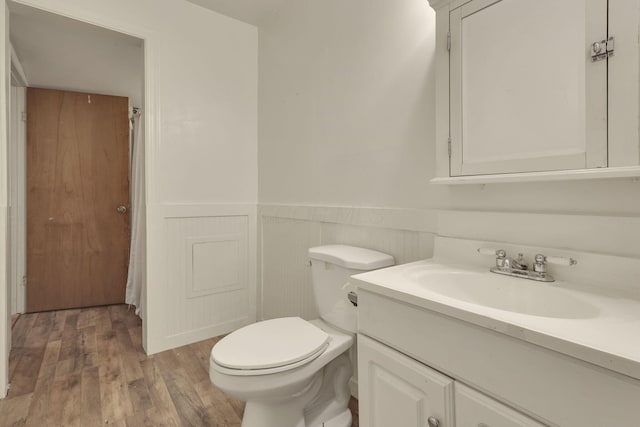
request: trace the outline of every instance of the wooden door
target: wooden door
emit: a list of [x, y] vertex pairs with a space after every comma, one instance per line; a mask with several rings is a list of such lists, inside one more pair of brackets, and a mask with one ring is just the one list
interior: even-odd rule
[[[129, 132], [128, 98], [54, 90], [29, 88], [27, 92], [27, 312], [124, 303], [129, 251]], [[117, 211], [120, 206], [127, 208], [125, 213]]]
[[428, 427], [436, 425], [440, 427], [454, 427], [453, 398], [454, 380], [400, 353], [362, 335], [358, 335], [359, 409], [360, 424], [369, 427], [387, 427], [391, 426], [414, 427]]

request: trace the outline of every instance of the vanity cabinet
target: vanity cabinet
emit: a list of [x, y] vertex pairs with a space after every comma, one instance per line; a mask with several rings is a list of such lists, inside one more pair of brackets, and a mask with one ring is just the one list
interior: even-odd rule
[[427, 419], [432, 416], [439, 420], [439, 427], [531, 427], [536, 426], [587, 427], [640, 427], [640, 380], [624, 375], [522, 340], [404, 301], [401, 294], [387, 291], [385, 287], [354, 279], [358, 286], [358, 362], [360, 414], [362, 427], [415, 426], [430, 426]]
[[417, 427], [542, 427], [545, 426], [500, 403], [392, 349], [361, 335], [358, 339], [359, 393], [359, 413], [361, 425], [368, 427], [386, 427], [390, 426]]
[[414, 427], [453, 427], [453, 380], [446, 376], [418, 362], [365, 337], [360, 337], [358, 343], [359, 389], [359, 415], [361, 425], [369, 427], [387, 427], [391, 426]]
[[485, 395], [457, 382], [455, 386], [455, 413], [456, 425], [462, 427], [544, 427], [544, 425]]
[[640, 105], [638, 22], [639, 0], [623, 0], [612, 2], [604, 0], [429, 0], [436, 11], [437, 128], [438, 180], [474, 176], [509, 174], [546, 174], [550, 176], [561, 171], [579, 171], [631, 167], [636, 175], [640, 171], [640, 136], [638, 132]]

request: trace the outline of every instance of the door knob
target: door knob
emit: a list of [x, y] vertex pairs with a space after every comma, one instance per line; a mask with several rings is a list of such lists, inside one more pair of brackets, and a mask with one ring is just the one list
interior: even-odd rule
[[123, 214], [127, 212], [127, 208], [123, 205], [119, 206], [118, 206], [116, 210], [118, 213]]
[[438, 418], [432, 416], [427, 419], [429, 427], [440, 427], [440, 422]]

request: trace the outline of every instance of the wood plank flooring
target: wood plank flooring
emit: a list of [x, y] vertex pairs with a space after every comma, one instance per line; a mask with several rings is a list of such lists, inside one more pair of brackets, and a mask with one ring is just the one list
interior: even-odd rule
[[[211, 348], [221, 337], [214, 338], [147, 357], [141, 347], [141, 320], [124, 305], [20, 315], [13, 329], [9, 369], [11, 385], [8, 397], [0, 402], [0, 426], [128, 426], [195, 426], [240, 427], [245, 404], [219, 391], [211, 384], [208, 374], [209, 355]], [[354, 427], [358, 426], [356, 401], [352, 398], [351, 407], [354, 417]]]

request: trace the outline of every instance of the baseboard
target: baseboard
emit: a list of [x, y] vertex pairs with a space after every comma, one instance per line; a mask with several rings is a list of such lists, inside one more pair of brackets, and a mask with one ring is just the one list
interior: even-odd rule
[[351, 378], [349, 385], [351, 393], [352, 396], [356, 399], [358, 399], [358, 382], [355, 378]]
[[12, 330], [17, 321], [20, 316], [20, 313], [16, 313], [11, 316], [11, 328]]
[[245, 317], [239, 319], [186, 332], [165, 337], [153, 343], [148, 343], [147, 353], [150, 355], [175, 348], [227, 334], [251, 323], [253, 321], [249, 317]]

